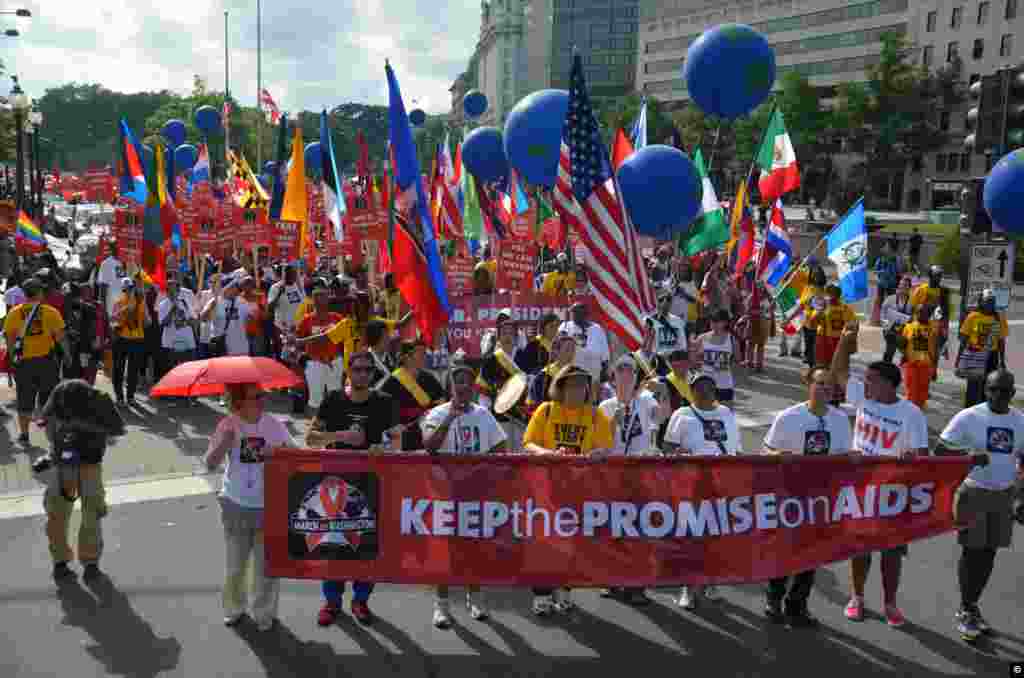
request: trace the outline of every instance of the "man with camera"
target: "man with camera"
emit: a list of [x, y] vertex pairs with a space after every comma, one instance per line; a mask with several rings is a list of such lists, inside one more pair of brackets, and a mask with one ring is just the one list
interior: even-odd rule
[[65, 339], [65, 323], [59, 312], [44, 302], [44, 287], [38, 279], [31, 278], [21, 285], [28, 300], [8, 313], [4, 322], [4, 330], [10, 362], [13, 367], [16, 384], [19, 435], [18, 442], [23, 445], [29, 444], [29, 424], [38, 404], [45, 403], [59, 380], [59, 363], [57, 345], [61, 345], [66, 360], [72, 355]]
[[196, 349], [195, 333], [193, 327], [196, 321], [196, 315], [193, 302], [194, 298], [191, 291], [182, 288], [176, 276], [168, 275], [166, 286], [168, 291], [158, 304], [157, 314], [161, 330], [162, 361], [161, 376], [180, 364], [192, 360]]
[[81, 380], [64, 380], [54, 389], [41, 412], [47, 423], [46, 433], [51, 443], [51, 453], [38, 459], [33, 465], [33, 471], [39, 481], [45, 485], [44, 506], [47, 516], [46, 530], [51, 557], [54, 563], [53, 576], [58, 581], [75, 576], [69, 564], [75, 555], [68, 542], [69, 520], [77, 500], [81, 499], [81, 520], [77, 542], [77, 556], [84, 567], [83, 578], [93, 579], [101, 575], [98, 564], [103, 548], [101, 521], [107, 512], [102, 475], [102, 462], [109, 437], [124, 434], [123, 421], [110, 397]]

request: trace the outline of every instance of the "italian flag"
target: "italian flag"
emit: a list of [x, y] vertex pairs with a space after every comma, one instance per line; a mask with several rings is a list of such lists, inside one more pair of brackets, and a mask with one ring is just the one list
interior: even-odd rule
[[686, 242], [686, 255], [694, 256], [704, 251], [714, 249], [729, 241], [729, 229], [724, 213], [706, 169], [700, 148], [694, 152], [694, 165], [702, 182], [703, 194], [700, 213], [691, 228], [689, 236]]
[[784, 194], [800, 187], [800, 175], [792, 142], [786, 130], [782, 113], [776, 108], [773, 113], [757, 155], [756, 161], [761, 170], [759, 186], [762, 202], [773, 202]]

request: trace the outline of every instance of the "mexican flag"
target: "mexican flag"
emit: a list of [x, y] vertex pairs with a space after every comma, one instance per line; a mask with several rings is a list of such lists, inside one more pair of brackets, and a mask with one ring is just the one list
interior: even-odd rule
[[792, 142], [786, 130], [781, 111], [775, 108], [757, 155], [756, 161], [761, 170], [759, 181], [759, 190], [762, 201], [766, 203], [774, 201], [784, 194], [800, 187], [800, 175]]
[[689, 236], [686, 242], [686, 255], [695, 256], [701, 252], [714, 249], [729, 241], [729, 227], [711, 181], [708, 175], [699, 147], [694, 154], [694, 165], [702, 180], [703, 194], [701, 209], [698, 217], [691, 227]]
[[807, 283], [807, 273], [802, 269], [791, 277], [786, 286], [781, 289], [774, 298], [781, 318], [781, 324], [788, 335], [792, 334], [799, 330], [803, 323], [804, 310], [799, 301], [804, 288]]

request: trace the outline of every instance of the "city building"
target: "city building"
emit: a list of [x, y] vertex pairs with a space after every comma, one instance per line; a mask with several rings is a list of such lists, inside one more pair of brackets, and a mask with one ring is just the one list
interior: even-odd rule
[[[1018, 0], [926, 0], [915, 3], [907, 16], [920, 64], [934, 70], [949, 64], [959, 64], [963, 81], [968, 85], [1004, 67], [1018, 65], [1024, 57], [1024, 10]], [[908, 170], [905, 186], [905, 207], [913, 209], [958, 209], [960, 193], [967, 179], [986, 175], [997, 158], [964, 147], [963, 141], [969, 131], [966, 115], [973, 102], [969, 99], [963, 103], [935, 112], [937, 125], [951, 134], [944, 149], [925, 155]]]
[[553, 3], [551, 11], [550, 58], [550, 84], [544, 85], [567, 90], [574, 49], [580, 54], [589, 91], [593, 97], [620, 96], [636, 90], [637, 31], [640, 9], [638, 0], [548, 0]]
[[526, 92], [526, 57], [524, 7], [524, 0], [484, 0], [481, 4], [481, 28], [475, 55], [477, 59], [477, 87], [488, 98], [488, 110], [477, 120], [478, 124], [499, 126], [503, 125], [507, 113]]
[[742, 23], [750, 25], [765, 37], [776, 51], [777, 83], [786, 72], [795, 71], [806, 76], [812, 84], [825, 87], [848, 81], [864, 80], [865, 69], [878, 62], [881, 49], [881, 36], [887, 32], [908, 34], [908, 0], [729, 0], [725, 2], [704, 0], [648, 0], [642, 3], [639, 27], [639, 49], [636, 80], [637, 89], [664, 102], [682, 104], [687, 98], [681, 71], [687, 49], [706, 29], [722, 23]]

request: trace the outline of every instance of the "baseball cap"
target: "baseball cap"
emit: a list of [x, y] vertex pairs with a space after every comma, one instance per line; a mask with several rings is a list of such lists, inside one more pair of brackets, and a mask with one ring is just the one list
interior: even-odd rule
[[714, 386], [715, 382], [712, 376], [702, 372], [692, 372], [688, 379], [688, 383], [691, 387], [701, 380], [707, 380], [711, 381]]

